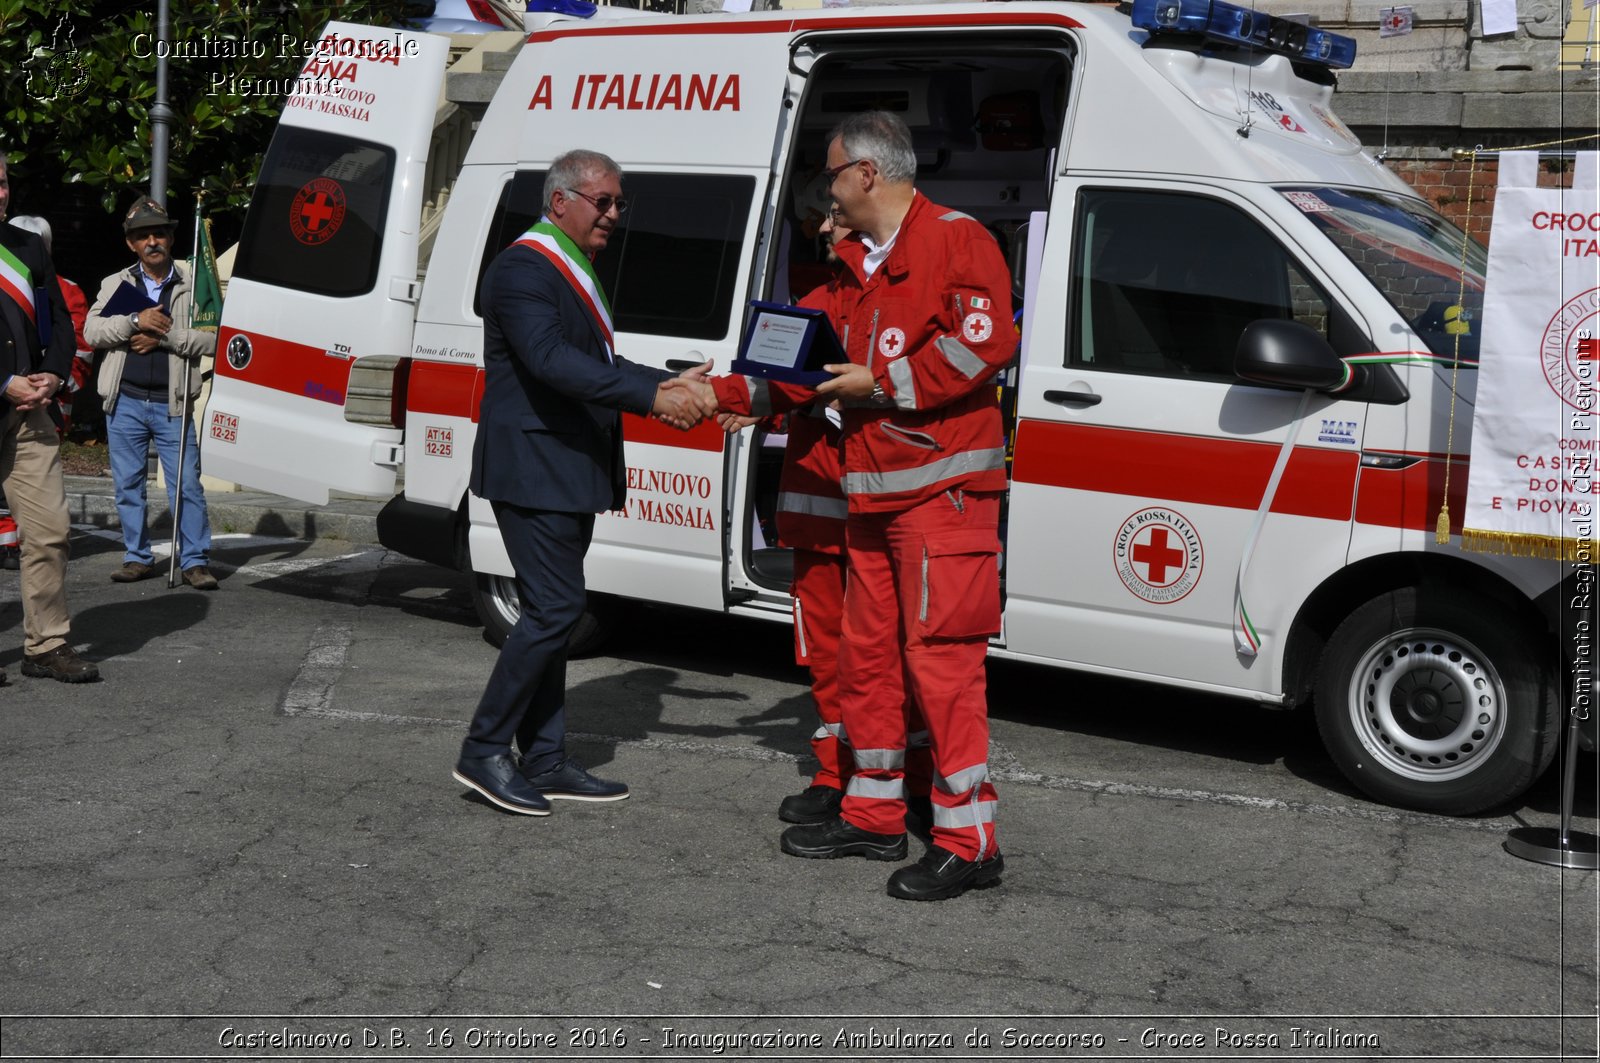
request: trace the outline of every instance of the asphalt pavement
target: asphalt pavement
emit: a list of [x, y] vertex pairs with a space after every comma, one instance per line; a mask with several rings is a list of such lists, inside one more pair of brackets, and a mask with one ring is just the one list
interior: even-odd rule
[[[75, 526], [69, 580], [76, 642], [107, 678], [83, 687], [13, 676], [0, 704], [0, 1059], [1151, 1059], [1589, 1059], [1595, 1057], [1597, 876], [1515, 860], [1500, 848], [1511, 826], [1554, 820], [1552, 780], [1497, 814], [1453, 819], [1375, 806], [1338, 778], [1303, 715], [1005, 661], [990, 667], [993, 770], [1002, 794], [1006, 882], [951, 902], [914, 906], [883, 895], [891, 863], [795, 860], [778, 852], [776, 806], [809, 772], [810, 698], [782, 624], [641, 605], [602, 654], [572, 662], [567, 679], [571, 746], [600, 775], [629, 781], [635, 796], [614, 806], [564, 807], [539, 820], [502, 814], [465, 794], [448, 772], [496, 651], [483, 640], [463, 576], [368, 545], [379, 503], [343, 498], [317, 508], [263, 494], [211, 494], [219, 593], [108, 581], [122, 554], [108, 481], [71, 481]], [[0, 605], [15, 632], [14, 584], [0, 578]], [[1583, 794], [1594, 794], [1593, 758], [1584, 758]], [[1584, 800], [1581, 828], [1595, 830], [1593, 799]]]

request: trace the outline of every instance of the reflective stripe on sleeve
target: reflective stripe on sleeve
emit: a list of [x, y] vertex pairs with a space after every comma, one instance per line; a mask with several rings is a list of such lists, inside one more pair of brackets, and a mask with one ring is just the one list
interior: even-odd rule
[[848, 503], [844, 498], [836, 496], [822, 496], [793, 492], [781, 492], [778, 497], [777, 506], [778, 511], [841, 520], [845, 520], [848, 515]]
[[935, 774], [932, 783], [944, 793], [955, 795], [964, 793], [988, 779], [988, 767], [986, 763], [980, 763], [947, 776]]
[[849, 779], [845, 791], [847, 795], [860, 798], [895, 800], [903, 799], [904, 792], [903, 779], [898, 777], [891, 779], [881, 779], [855, 774]]
[[859, 749], [855, 750], [854, 757], [857, 768], [863, 771], [880, 770], [891, 770], [903, 768], [906, 751], [902, 749]]
[[950, 829], [971, 828], [983, 824], [993, 823], [995, 819], [997, 801], [986, 801], [969, 803], [953, 808], [934, 803], [932, 809], [933, 826]]
[[890, 363], [888, 369], [888, 376], [894, 388], [893, 402], [899, 409], [916, 410], [916, 400], [914, 380], [909, 359], [903, 357]]
[[935, 346], [950, 365], [968, 379], [975, 379], [991, 367], [962, 343], [950, 336], [945, 336], [936, 341]]
[[917, 490], [955, 477], [977, 472], [1004, 469], [1004, 448], [989, 448], [962, 452], [913, 468], [895, 471], [847, 473], [842, 479], [844, 490], [851, 495], [891, 494]]
[[975, 220], [969, 215], [955, 210], [951, 210], [940, 216], [938, 220], [948, 222], [962, 220]]
[[751, 412], [752, 416], [763, 417], [769, 415], [773, 412], [768, 383], [765, 379], [757, 378], [746, 378], [750, 391]]

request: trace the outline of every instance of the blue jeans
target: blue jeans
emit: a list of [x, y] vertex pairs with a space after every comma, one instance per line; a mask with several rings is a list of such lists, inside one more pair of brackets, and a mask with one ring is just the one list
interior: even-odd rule
[[[125, 547], [124, 561], [154, 564], [145, 518], [148, 443], [154, 439], [167, 487], [169, 508], [173, 508], [179, 445], [179, 418], [169, 415], [167, 400], [147, 401], [120, 395], [106, 419], [108, 451]], [[184, 570], [207, 564], [211, 537], [205, 497], [200, 480], [199, 452], [193, 425], [187, 421], [182, 425], [186, 436], [182, 481], [183, 499], [180, 527], [177, 534], [180, 568]]]

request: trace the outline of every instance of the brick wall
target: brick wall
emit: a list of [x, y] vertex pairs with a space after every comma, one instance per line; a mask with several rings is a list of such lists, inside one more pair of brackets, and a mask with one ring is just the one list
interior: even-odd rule
[[[1476, 162], [1446, 159], [1418, 160], [1390, 160], [1386, 165], [1457, 226], [1463, 226], [1482, 243], [1488, 244], [1499, 163], [1492, 158]], [[1542, 162], [1539, 168], [1539, 186], [1549, 188], [1570, 187], [1572, 178], [1571, 163], [1558, 161]]]

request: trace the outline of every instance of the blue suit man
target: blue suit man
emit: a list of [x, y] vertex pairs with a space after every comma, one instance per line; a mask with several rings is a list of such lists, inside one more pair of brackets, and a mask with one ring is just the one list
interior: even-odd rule
[[608, 306], [590, 265], [626, 209], [618, 164], [600, 153], [576, 150], [555, 160], [544, 185], [545, 218], [495, 259], [482, 280], [486, 379], [473, 455], [471, 490], [491, 503], [515, 572], [522, 616], [507, 638], [469, 728], [453, 777], [503, 810], [529, 815], [548, 815], [551, 800], [616, 801], [629, 797], [628, 786], [592, 776], [565, 752], [565, 679], [568, 638], [586, 603], [583, 564], [598, 513], [622, 508], [625, 486], [620, 410], [654, 415], [680, 428], [689, 428], [705, 414], [688, 389], [664, 386], [675, 374], [627, 362], [614, 353]]

